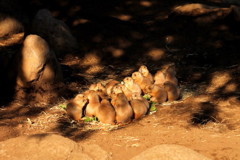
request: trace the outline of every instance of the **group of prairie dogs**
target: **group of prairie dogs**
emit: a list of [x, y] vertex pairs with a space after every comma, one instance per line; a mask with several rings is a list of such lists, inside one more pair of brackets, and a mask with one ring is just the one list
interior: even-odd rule
[[173, 101], [178, 99], [180, 95], [180, 90], [178, 86], [178, 81], [176, 77], [175, 65], [169, 65], [160, 70], [159, 70], [153, 77], [146, 66], [142, 65], [137, 72], [132, 73], [132, 77], [125, 77], [122, 83], [118, 81], [114, 80], [109, 80], [105, 85], [101, 82], [94, 84], [92, 84], [88, 90], [81, 94], [78, 94], [74, 99], [70, 100], [67, 106], [67, 112], [69, 116], [75, 120], [80, 120], [83, 116], [92, 117], [97, 117], [99, 121], [103, 123], [112, 124], [120, 124], [129, 123], [133, 119], [138, 119], [144, 116], [148, 111], [149, 107], [149, 103], [146, 99], [141, 96], [144, 94], [149, 94], [151, 97], [150, 101], [158, 103], [162, 103], [166, 101]]

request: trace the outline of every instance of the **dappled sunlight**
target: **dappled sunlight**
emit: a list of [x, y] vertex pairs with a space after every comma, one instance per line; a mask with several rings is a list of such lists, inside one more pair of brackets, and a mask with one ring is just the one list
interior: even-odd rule
[[112, 16], [123, 21], [127, 21], [131, 20], [132, 16], [126, 14], [122, 14], [120, 15]]
[[222, 87], [225, 87], [226, 83], [228, 83], [231, 79], [232, 81], [231, 75], [229, 73], [225, 72], [216, 72], [212, 74], [212, 77], [209, 85], [206, 91], [209, 93], [212, 93], [217, 92], [218, 89]]
[[89, 22], [89, 20], [85, 19], [84, 19], [80, 18], [82, 19], [77, 19], [73, 21], [72, 25], [75, 26], [79, 25], [80, 24], [84, 24]]
[[102, 73], [104, 71], [104, 67], [101, 65], [91, 65], [85, 72], [85, 73], [90, 74]]
[[117, 58], [123, 56], [124, 54], [124, 50], [122, 49], [118, 49], [111, 47], [110, 48], [109, 46], [108, 51], [112, 53], [112, 56]]
[[98, 57], [96, 53], [87, 53], [83, 58], [80, 63], [81, 66], [86, 66], [95, 65], [99, 64], [101, 60], [99, 56]]
[[139, 2], [139, 3], [141, 6], [148, 7], [152, 6], [152, 2], [144, 0], [142, 1]]
[[162, 59], [165, 54], [165, 50], [156, 48], [151, 50], [150, 50], [147, 55], [152, 59], [152, 60], [157, 61], [161, 59]]

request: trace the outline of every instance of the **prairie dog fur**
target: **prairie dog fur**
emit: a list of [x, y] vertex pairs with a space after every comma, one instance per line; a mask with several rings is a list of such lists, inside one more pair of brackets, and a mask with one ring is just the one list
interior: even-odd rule
[[133, 94], [132, 96], [132, 100], [130, 102], [132, 108], [134, 113], [134, 119], [138, 119], [142, 117], [147, 113], [149, 105], [145, 105], [147, 104], [140, 98], [138, 94]]
[[108, 124], [115, 124], [116, 117], [116, 113], [113, 107], [110, 102], [106, 99], [103, 99], [100, 104], [100, 105], [97, 110], [96, 115], [98, 118], [100, 122]]
[[67, 108], [66, 110], [68, 115], [75, 120], [80, 120], [82, 118], [83, 114], [83, 109], [85, 105], [86, 105], [88, 101], [86, 97], [82, 94], [78, 94], [74, 99], [70, 100], [68, 104], [67, 103]]
[[133, 110], [128, 101], [126, 97], [123, 93], [117, 93], [119, 94], [115, 94], [111, 97], [113, 97], [111, 101], [112, 104], [115, 109], [116, 113], [116, 119], [117, 123], [123, 124], [124, 123], [129, 123], [131, 120], [133, 116]]
[[140, 67], [138, 71], [141, 73], [142, 73], [143, 76], [147, 78], [151, 81], [152, 84], [154, 81], [152, 74], [149, 72], [148, 68], [144, 65], [140, 66]]
[[180, 91], [179, 87], [175, 84], [171, 82], [165, 82], [164, 85], [164, 89], [167, 93], [168, 102], [169, 101], [174, 101], [178, 99], [179, 99], [180, 95]]
[[134, 81], [132, 77], [127, 77], [123, 79], [124, 83], [124, 86], [129, 90], [132, 92], [137, 93], [140, 95], [142, 94], [142, 91], [140, 86], [136, 83]]
[[161, 103], [165, 102], [167, 99], [167, 94], [163, 86], [154, 84], [153, 85], [147, 86], [146, 89], [147, 93], [149, 93], [151, 97], [151, 99], [150, 100], [154, 102]]
[[152, 85], [152, 82], [141, 74], [140, 72], [134, 72], [132, 75], [133, 80], [138, 84], [144, 93], [145, 93], [145, 90], [146, 86]]
[[91, 91], [91, 90], [87, 93], [87, 97], [89, 102], [86, 107], [85, 114], [86, 116], [91, 117], [96, 116], [96, 112], [100, 105], [100, 98], [96, 91]]

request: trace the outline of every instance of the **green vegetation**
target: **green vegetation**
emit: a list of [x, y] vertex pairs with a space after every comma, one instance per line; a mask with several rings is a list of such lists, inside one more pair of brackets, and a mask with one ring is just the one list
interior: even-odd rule
[[150, 100], [151, 96], [148, 94], [146, 94], [142, 97], [148, 100]]
[[156, 104], [156, 102], [152, 102], [151, 100], [150, 105], [150, 112], [154, 112], [157, 111]]
[[96, 117], [84, 117], [81, 119], [85, 122], [87, 122], [98, 121], [98, 118]]
[[63, 109], [66, 109], [67, 107], [67, 105], [65, 104], [60, 104], [59, 107]]

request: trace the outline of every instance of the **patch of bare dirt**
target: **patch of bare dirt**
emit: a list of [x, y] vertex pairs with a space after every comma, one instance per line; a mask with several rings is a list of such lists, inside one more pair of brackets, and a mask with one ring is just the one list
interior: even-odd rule
[[[43, 96], [35, 97], [34, 91], [19, 92], [25, 97], [27, 92], [31, 97], [0, 104], [0, 141], [24, 135], [30, 135], [40, 133], [53, 133], [62, 135], [82, 144], [97, 144], [106, 151], [112, 154], [112, 159], [129, 159], [151, 147], [161, 144], [179, 144], [195, 150], [205, 156], [215, 160], [240, 160], [240, 120], [239, 116], [240, 96], [240, 89], [239, 82], [240, 78], [239, 53], [240, 34], [239, 29], [240, 24], [236, 21], [232, 12], [228, 12], [231, 5], [214, 0], [197, 1], [203, 5], [192, 5], [198, 8], [191, 14], [177, 14], [173, 13], [174, 8], [190, 3], [194, 1], [177, 1], [173, 0], [164, 2], [156, 1], [107, 1], [100, 5], [98, 1], [53, 1], [49, 2], [32, 1], [33, 7], [28, 11], [35, 14], [40, 7], [48, 8], [55, 18], [64, 20], [77, 40], [81, 49], [58, 58], [61, 63], [66, 90], [57, 99], [53, 99], [49, 105], [44, 102], [45, 91], [40, 91]], [[75, 122], [68, 118], [65, 110], [60, 107], [76, 94], [85, 90], [93, 83], [111, 78], [121, 80], [130, 74], [143, 64], [147, 66], [153, 74], [163, 65], [172, 62], [176, 64], [177, 74], [182, 92], [181, 100], [170, 103], [163, 103], [157, 107], [157, 112], [146, 116], [142, 119], [125, 126], [117, 126], [105, 125], [98, 122]], [[9, 53], [13, 50], [0, 50], [0, 53]], [[51, 92], [46, 96], [51, 98]], [[207, 7], [203, 9], [198, 6]], [[224, 15], [220, 12], [224, 11]]]

